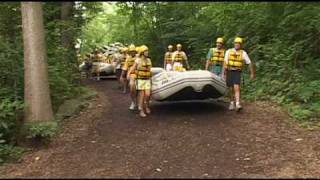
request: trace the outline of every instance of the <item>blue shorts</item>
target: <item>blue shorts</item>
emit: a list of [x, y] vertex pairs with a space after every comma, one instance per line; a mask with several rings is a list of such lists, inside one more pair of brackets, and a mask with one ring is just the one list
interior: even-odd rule
[[219, 64], [213, 64], [215, 65], [211, 65], [210, 71], [218, 76], [221, 76], [223, 66]]

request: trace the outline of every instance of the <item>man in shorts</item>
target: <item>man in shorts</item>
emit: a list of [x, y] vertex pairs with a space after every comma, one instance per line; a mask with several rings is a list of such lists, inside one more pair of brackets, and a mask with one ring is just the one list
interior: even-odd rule
[[252, 81], [255, 77], [254, 67], [247, 53], [242, 49], [243, 39], [239, 37], [236, 37], [234, 41], [234, 48], [228, 49], [226, 52], [224, 59], [224, 71], [223, 78], [226, 79], [226, 83], [229, 88], [230, 92], [230, 103], [229, 110], [234, 110], [238, 111], [242, 109], [242, 107], [240, 104], [240, 86], [242, 69], [244, 65], [244, 63], [249, 65], [250, 71], [250, 78]]

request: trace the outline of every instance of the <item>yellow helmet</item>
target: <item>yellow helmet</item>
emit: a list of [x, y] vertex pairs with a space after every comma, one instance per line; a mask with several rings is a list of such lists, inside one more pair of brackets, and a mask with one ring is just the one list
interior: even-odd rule
[[224, 43], [224, 39], [220, 37], [216, 39], [216, 43]]
[[134, 44], [131, 44], [128, 48], [129, 53], [131, 51], [136, 51], [136, 48]]
[[177, 44], [177, 47], [182, 47], [182, 45], [181, 44]]
[[138, 51], [140, 54], [148, 50], [148, 47], [145, 45], [143, 45], [139, 47], [139, 51]]
[[173, 46], [171, 45], [169, 45], [168, 48], [169, 49], [173, 48]]
[[121, 49], [120, 47], [120, 52], [127, 52], [128, 50], [128, 48], [126, 47], [122, 47]]
[[243, 43], [243, 39], [239, 37], [236, 37], [234, 41], [234, 43], [238, 43], [242, 44]]
[[137, 46], [135, 49], [135, 51], [139, 53], [140, 51], [140, 47], [142, 46]]

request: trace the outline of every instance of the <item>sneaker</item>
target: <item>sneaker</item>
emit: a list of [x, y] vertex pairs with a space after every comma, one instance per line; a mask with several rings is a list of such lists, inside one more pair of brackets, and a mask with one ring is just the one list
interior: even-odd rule
[[236, 111], [240, 111], [242, 108], [242, 106], [241, 105], [237, 103], [236, 106]]
[[147, 114], [151, 114], [151, 112], [150, 108], [146, 108], [146, 112]]
[[148, 116], [142, 111], [140, 111], [139, 116], [143, 118]]
[[134, 102], [132, 102], [129, 108], [129, 110], [135, 110], [135, 106], [136, 107]]
[[230, 102], [229, 109], [230, 110], [234, 110], [235, 109], [234, 104], [234, 102]]

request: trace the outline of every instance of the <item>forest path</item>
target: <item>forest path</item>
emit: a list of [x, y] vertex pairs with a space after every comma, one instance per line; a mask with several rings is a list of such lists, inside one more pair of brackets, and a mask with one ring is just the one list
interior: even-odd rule
[[185, 177], [206, 178], [245, 177], [251, 178], [258, 177], [320, 177], [320, 130], [309, 130], [303, 129], [292, 123], [289, 117], [277, 107], [265, 102], [243, 103], [244, 110], [239, 113], [228, 111], [227, 104], [210, 101], [178, 102], [151, 102], [152, 113], [148, 118], [142, 119], [134, 112], [127, 110], [130, 103], [129, 95], [122, 94], [115, 80], [105, 80], [103, 81], [87, 81], [86, 84], [99, 92], [97, 98], [92, 100], [88, 108], [77, 116], [66, 120], [63, 130], [50, 144], [47, 148], [42, 148], [25, 154], [20, 163], [5, 164], [0, 167], [0, 177], [50, 177], [54, 178], [71, 177], [123, 177]]

